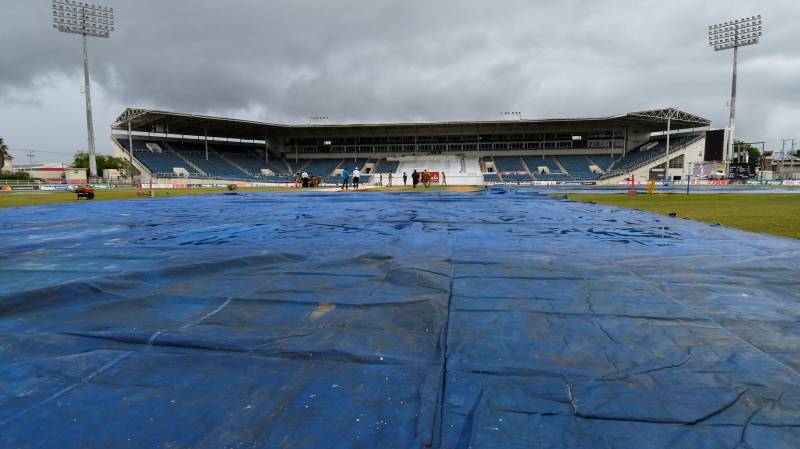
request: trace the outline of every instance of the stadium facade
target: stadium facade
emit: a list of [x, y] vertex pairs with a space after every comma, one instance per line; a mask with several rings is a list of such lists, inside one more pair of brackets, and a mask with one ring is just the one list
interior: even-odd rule
[[342, 169], [358, 167], [369, 184], [387, 183], [389, 172], [397, 178], [416, 169], [446, 174], [448, 184], [519, 183], [549, 184], [558, 183], [617, 183], [629, 178], [682, 180], [697, 167], [721, 158], [722, 139], [709, 129], [710, 120], [673, 108], [650, 110], [596, 118], [404, 123], [287, 125], [141, 109], [128, 108], [112, 123], [112, 138], [115, 155], [127, 158], [142, 177], [168, 182], [201, 182], [211, 180], [266, 183], [288, 183], [295, 173], [305, 171], [330, 183], [340, 182]]

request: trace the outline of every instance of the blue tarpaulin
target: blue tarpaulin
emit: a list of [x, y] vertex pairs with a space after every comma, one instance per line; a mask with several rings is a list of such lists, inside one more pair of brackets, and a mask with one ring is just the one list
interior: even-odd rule
[[93, 202], [0, 210], [0, 448], [611, 448], [798, 448], [800, 439], [800, 242], [624, 209], [552, 199], [529, 190], [496, 188], [474, 193], [244, 193], [148, 200]]

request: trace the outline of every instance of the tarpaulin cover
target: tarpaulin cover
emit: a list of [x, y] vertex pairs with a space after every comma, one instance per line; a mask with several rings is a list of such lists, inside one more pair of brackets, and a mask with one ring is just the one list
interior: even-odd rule
[[0, 448], [632, 448], [800, 448], [800, 242], [635, 211], [552, 199], [531, 191], [492, 189], [474, 193], [254, 193], [148, 200], [97, 202], [0, 210]]

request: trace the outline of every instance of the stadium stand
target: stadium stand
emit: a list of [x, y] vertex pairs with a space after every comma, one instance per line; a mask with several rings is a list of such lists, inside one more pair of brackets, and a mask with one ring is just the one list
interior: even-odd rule
[[498, 171], [504, 180], [511, 182], [530, 181], [532, 180], [522, 161], [522, 158], [518, 156], [495, 156], [494, 161]]
[[614, 159], [611, 155], [591, 155], [587, 156], [589, 160], [602, 169], [607, 170], [610, 166]]
[[278, 156], [271, 154], [268, 161], [265, 161], [263, 154], [263, 149], [259, 149], [229, 145], [215, 143], [210, 148], [217, 152], [223, 158], [238, 166], [252, 176], [257, 177], [262, 177], [261, 170], [266, 169], [272, 170], [275, 175], [282, 176], [289, 175], [288, 169], [286, 165]]
[[[636, 168], [651, 162], [665, 155], [666, 149], [666, 141], [664, 137], [658, 139], [649, 141], [638, 148], [628, 153], [612, 165], [608, 173], [601, 177], [608, 177], [617, 175]], [[692, 143], [701, 137], [692, 135], [672, 138], [670, 142], [670, 148], [676, 151], [681, 148]]]
[[589, 168], [590, 162], [584, 155], [562, 155], [556, 157], [556, 158], [572, 178], [583, 180], [592, 180], [597, 178], [599, 174], [591, 172]]
[[287, 158], [286, 162], [289, 168], [289, 173], [292, 174], [297, 173], [301, 173], [306, 165], [311, 161], [308, 159], [301, 159]]
[[[184, 168], [193, 176], [201, 176], [199, 172], [166, 148], [163, 142], [133, 139], [133, 147], [134, 157], [149, 169], [155, 175], [169, 176], [174, 175], [173, 168]], [[151, 151], [147, 146], [148, 143], [155, 144], [162, 149], [161, 153]], [[129, 143], [127, 139], [118, 139], [118, 141], [127, 151], [129, 148]]]
[[[548, 156], [544, 158], [537, 156], [525, 156], [524, 160], [536, 179], [542, 179], [546, 180], [555, 179], [565, 179], [569, 177], [562, 172], [561, 168], [552, 156]], [[550, 173], [548, 174], [544, 174], [538, 173], [538, 167], [547, 167]]]
[[399, 165], [399, 161], [389, 161], [384, 159], [384, 160], [379, 161], [379, 166], [378, 164], [377, 172], [382, 173], [396, 173], [398, 169]]
[[340, 159], [312, 159], [304, 166], [304, 170], [312, 176], [320, 176], [324, 178], [330, 176], [334, 170], [338, 167], [342, 160]]
[[[705, 132], [689, 131], [708, 126], [709, 120], [672, 108], [641, 111], [607, 117], [559, 119], [557, 130], [550, 121], [528, 120], [521, 122], [450, 122], [419, 124], [409, 123], [351, 124], [328, 127], [271, 124], [234, 119], [189, 116], [185, 114], [129, 108], [112, 124], [115, 154], [125, 154], [128, 143], [122, 132], [136, 133], [133, 154], [141, 164], [157, 175], [174, 176], [173, 167], [185, 175], [219, 179], [283, 181], [304, 170], [332, 181], [341, 180], [332, 175], [340, 168], [361, 169], [363, 181], [391, 172], [396, 174], [424, 169], [448, 174], [448, 181], [465, 184], [496, 180], [514, 182], [553, 180], [603, 181], [637, 170], [637, 177], [644, 175], [645, 163], [659, 159], [665, 149], [663, 132], [672, 124], [672, 146], [677, 153], [695, 138], [705, 138]], [[691, 164], [704, 159], [703, 150], [684, 155]], [[620, 145], [648, 142], [621, 155]], [[676, 163], [671, 174], [677, 180], [681, 172]], [[167, 135], [145, 134], [168, 129]], [[160, 148], [147, 147], [147, 143], [158, 143]]]
[[522, 163], [522, 159], [518, 156], [495, 156], [494, 159], [498, 172], [514, 172], [521, 171], [525, 172], [527, 171]]
[[200, 149], [199, 145], [186, 142], [171, 142], [164, 144], [169, 148], [173, 150], [180, 156], [204, 172], [208, 177], [215, 178], [238, 180], [252, 180], [253, 176], [248, 174], [232, 165], [219, 156], [215, 151], [209, 150], [208, 157], [206, 161], [205, 151]]
[[356, 167], [363, 171], [364, 165], [370, 160], [366, 158], [348, 158], [344, 159], [341, 168], [346, 168], [351, 171]]
[[551, 173], [544, 174], [546, 173], [539, 173], [533, 175], [536, 180], [547, 181], [564, 181], [572, 179], [570, 176], [564, 173]]

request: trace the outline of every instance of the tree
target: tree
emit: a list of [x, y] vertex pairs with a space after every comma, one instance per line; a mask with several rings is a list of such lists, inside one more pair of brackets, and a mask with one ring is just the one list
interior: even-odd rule
[[[98, 173], [102, 173], [105, 169], [115, 169], [120, 171], [120, 176], [125, 177], [127, 176], [128, 163], [127, 159], [106, 155], [99, 154], [95, 157], [96, 161]], [[89, 168], [89, 156], [87, 152], [79, 151], [74, 156], [73, 167], [78, 168]]]
[[25, 171], [17, 171], [12, 173], [4, 172], [0, 172], [0, 179], [7, 180], [30, 180], [32, 179], [29, 173]]

